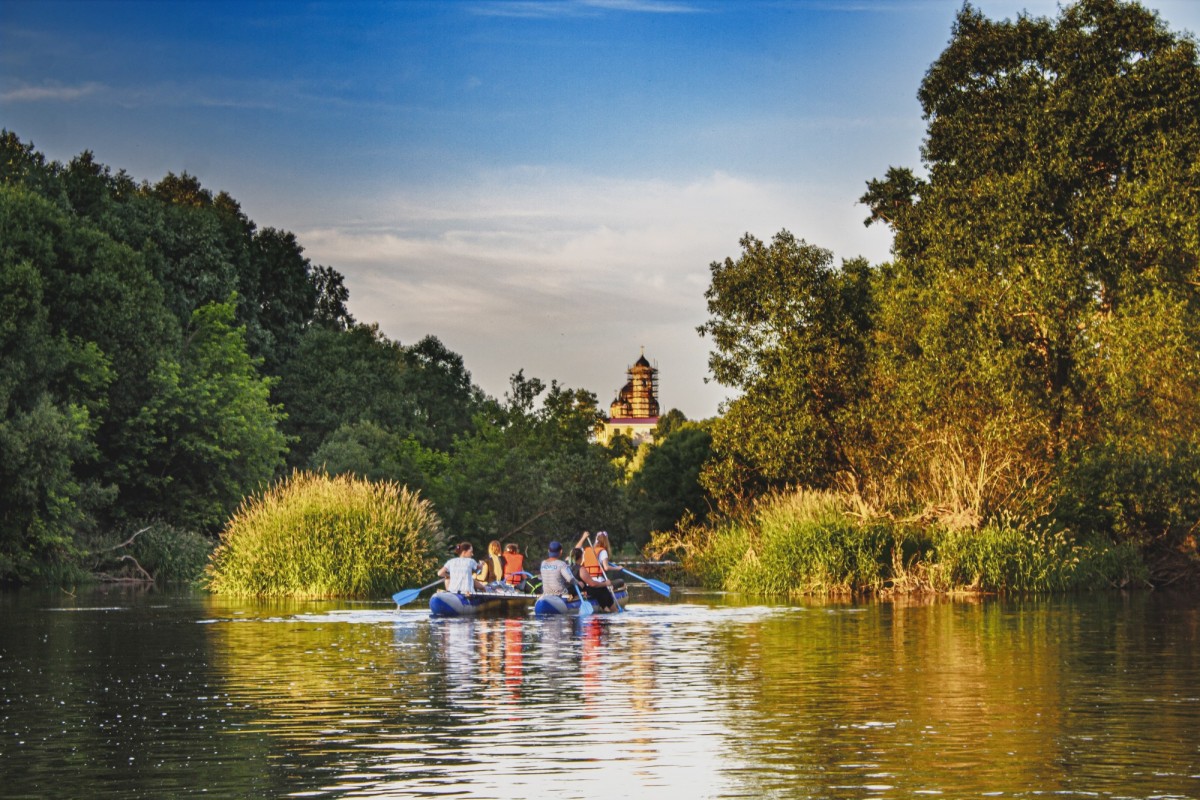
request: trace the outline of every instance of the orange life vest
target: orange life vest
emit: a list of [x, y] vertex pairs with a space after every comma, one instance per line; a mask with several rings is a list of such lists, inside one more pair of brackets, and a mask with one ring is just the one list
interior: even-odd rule
[[524, 558], [522, 554], [516, 553], [503, 553], [504, 565], [504, 578], [507, 583], [514, 586], [519, 585], [525, 576], [520, 574], [524, 569]]
[[603, 573], [599, 559], [597, 550], [592, 546], [584, 547], [583, 554], [583, 566], [593, 578], [603, 578]]

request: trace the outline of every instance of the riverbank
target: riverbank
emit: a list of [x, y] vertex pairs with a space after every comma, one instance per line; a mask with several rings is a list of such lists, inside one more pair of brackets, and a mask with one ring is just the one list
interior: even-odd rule
[[1130, 542], [1116, 543], [1101, 537], [1075, 537], [1070, 531], [1047, 526], [991, 523], [975, 529], [955, 529], [942, 524], [900, 519], [873, 513], [858, 499], [843, 493], [802, 491], [766, 497], [741, 517], [710, 526], [691, 526], [655, 536], [648, 550], [653, 557], [677, 556], [684, 571], [703, 587], [756, 594], [783, 595], [881, 595], [933, 592], [1048, 593], [1152, 586], [1151, 572], [1140, 550]]

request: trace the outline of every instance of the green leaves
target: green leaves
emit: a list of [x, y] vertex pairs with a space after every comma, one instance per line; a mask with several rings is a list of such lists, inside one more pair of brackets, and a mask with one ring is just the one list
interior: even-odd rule
[[244, 329], [233, 327], [235, 298], [227, 303], [206, 305], [194, 312], [180, 361], [163, 361], [151, 377], [154, 386], [150, 400], [132, 424], [152, 445], [142, 454], [145, 459], [144, 479], [134, 494], [159, 497], [171, 511], [171, 518], [196, 529], [210, 530], [220, 526], [229, 510], [248, 494], [270, 479], [283, 464], [286, 440], [277, 426], [283, 410], [269, 403], [269, 379], [259, 376], [245, 348]]
[[[875, 218], [886, 208], [900, 208], [889, 218], [896, 232], [895, 262], [880, 273], [874, 364], [875, 436], [892, 467], [876, 462], [878, 485], [901, 483], [918, 503], [937, 497], [937, 480], [914, 481], [900, 467], [938, 441], [953, 441], [1008, 464], [1014, 482], [1011, 496], [1025, 499], [1007, 511], [1033, 516], [1049, 509], [1049, 491], [1078, 483], [1067, 477], [1090, 449], [1114, 442], [1192, 441], [1200, 408], [1183, 399], [1195, 395], [1197, 259], [1200, 258], [1200, 71], [1193, 41], [1171, 34], [1151, 11], [1115, 0], [1085, 0], [1065, 8], [1058, 19], [989, 20], [972, 7], [961, 11], [947, 49], [930, 68], [919, 95], [930, 123], [922, 154], [929, 177], [914, 190], [906, 172], [893, 169], [864, 196]], [[1015, 491], [1021, 484], [1042, 486], [1041, 492]]]
[[707, 467], [704, 482], [721, 503], [728, 502], [748, 489], [754, 491], [796, 483], [824, 485], [846, 464], [843, 428], [852, 421], [845, 414], [864, 393], [867, 350], [873, 311], [870, 268], [861, 260], [845, 262], [840, 270], [834, 268], [830, 253], [783, 232], [778, 233], [769, 246], [747, 234], [742, 240], [743, 256], [711, 264], [712, 282], [706, 295], [711, 319], [698, 330], [713, 339], [715, 349], [708, 363], [717, 381], [743, 390], [744, 395], [730, 402], [713, 429], [713, 445], [719, 462]]

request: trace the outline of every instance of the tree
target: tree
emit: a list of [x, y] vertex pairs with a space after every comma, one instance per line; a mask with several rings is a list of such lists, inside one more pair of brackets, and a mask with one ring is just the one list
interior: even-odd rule
[[482, 539], [506, 535], [541, 546], [548, 537], [535, 535], [546, 530], [559, 538], [586, 528], [609, 527], [607, 521], [622, 516], [616, 484], [617, 472], [604, 448], [588, 441], [598, 413], [594, 394], [527, 377], [521, 371], [512, 376], [505, 402], [486, 404], [484, 413], [477, 414], [473, 433], [457, 438], [440, 492], [433, 499], [449, 529], [464, 537]]
[[1045, 511], [1049, 488], [1077, 485], [1069, 476], [1094, 448], [1133, 447], [1135, 439], [1111, 442], [1111, 432], [1129, 430], [1130, 406], [1114, 401], [1133, 382], [1157, 398], [1182, 398], [1152, 436], [1157, 446], [1189, 453], [1200, 423], [1193, 368], [1173, 369], [1147, 384], [1124, 342], [1141, 325], [1137, 338], [1187, 343], [1178, 365], [1194, 364], [1200, 306], [1200, 73], [1193, 39], [1171, 34], [1150, 10], [1117, 0], [1085, 0], [1064, 8], [1057, 20], [1020, 16], [1016, 21], [991, 21], [968, 5], [958, 14], [949, 46], [931, 67], [918, 93], [929, 125], [922, 153], [928, 178], [917, 182], [908, 171], [891, 169], [884, 181], [871, 183], [863, 201], [895, 230], [895, 262], [880, 272], [874, 406], [879, 449], [878, 470], [911, 483], [917, 460], [930, 462], [929, 451], [948, 441], [982, 463], [1008, 465], [991, 480], [984, 515], [1000, 510]]
[[628, 487], [632, 537], [636, 545], [644, 545], [652, 532], [670, 530], [687, 514], [691, 514], [695, 522], [703, 524], [709, 514], [708, 498], [700, 482], [701, 471], [711, 455], [712, 436], [705, 424], [682, 421], [662, 437], [656, 437], [654, 444], [647, 449], [640, 469], [633, 475]]
[[835, 270], [831, 253], [781, 231], [768, 246], [748, 234], [741, 240], [742, 257], [711, 264], [712, 282], [706, 294], [711, 320], [699, 328], [700, 334], [712, 337], [714, 349], [708, 363], [716, 381], [744, 392], [728, 404], [713, 428], [714, 463], [705, 472], [704, 482], [720, 503], [735, 502], [741, 494], [791, 484], [829, 485], [836, 475], [849, 467], [848, 439], [858, 436], [851, 411], [865, 392], [866, 363], [872, 320], [871, 270], [863, 259], [848, 261]]
[[410, 396], [403, 347], [386, 337], [376, 325], [355, 325], [345, 330], [318, 325], [305, 329], [294, 356], [284, 365], [274, 397], [287, 411], [282, 427], [292, 441], [288, 461], [291, 466], [305, 466], [322, 443], [342, 425], [370, 421], [391, 433], [406, 436], [417, 428], [418, 410], [415, 399]]
[[94, 413], [103, 408], [103, 394], [112, 377], [107, 362], [95, 346], [52, 333], [39, 274], [28, 261], [14, 261], [0, 247], [0, 322], [0, 582], [27, 581], [52, 565], [60, 565], [78, 550], [77, 534], [92, 527], [92, 514], [112, 497], [95, 481], [87, 478], [81, 466], [97, 459]]
[[159, 516], [178, 525], [214, 532], [243, 498], [261, 487], [283, 464], [287, 441], [278, 428], [283, 409], [269, 404], [270, 380], [259, 375], [246, 349], [244, 328], [235, 327], [236, 296], [225, 303], [205, 305], [193, 313], [179, 361], [164, 360], [150, 378], [154, 386], [152, 398], [130, 425], [146, 433], [143, 439], [158, 445], [139, 454], [147, 462], [140, 485], [131, 487], [125, 502], [136, 505], [145, 516]]
[[426, 336], [416, 344], [402, 350], [402, 361], [406, 368], [405, 377], [406, 394], [415, 403], [417, 418], [414, 422], [413, 435], [427, 446], [440, 451], [450, 451], [455, 437], [469, 433], [473, 427], [473, 417], [483, 408], [484, 393], [474, 384], [461, 356], [447, 349], [436, 336]]

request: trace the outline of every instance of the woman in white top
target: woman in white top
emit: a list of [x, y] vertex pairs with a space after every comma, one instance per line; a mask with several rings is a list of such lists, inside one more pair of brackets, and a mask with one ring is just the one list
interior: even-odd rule
[[446, 591], [469, 595], [475, 591], [484, 589], [474, 579], [474, 574], [479, 568], [479, 564], [473, 559], [473, 546], [467, 542], [463, 542], [455, 547], [456, 557], [449, 560], [438, 572], [439, 576], [446, 577]]

